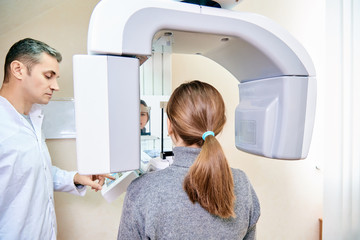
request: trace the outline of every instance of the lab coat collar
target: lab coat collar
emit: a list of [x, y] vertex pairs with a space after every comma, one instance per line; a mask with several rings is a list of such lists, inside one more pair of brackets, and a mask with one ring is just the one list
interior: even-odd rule
[[22, 118], [21, 114], [18, 112], [17, 111], [9, 101], [5, 98], [1, 96], [0, 97], [0, 103], [4, 108], [4, 109], [8, 114], [8, 115], [12, 120], [13, 121], [18, 123], [22, 123], [23, 122], [21, 118]]
[[[38, 139], [41, 139], [41, 127], [43, 118], [42, 109], [42, 105], [38, 104], [33, 104], [33, 105], [29, 113], [30, 118], [33, 124]], [[29, 128], [32, 129], [32, 128], [29, 124], [24, 118], [14, 107], [7, 99], [1, 96], [0, 97], [0, 104], [4, 106], [6, 111], [10, 114], [8, 115], [13, 121], [18, 123], [24, 125]]]
[[44, 105], [37, 104], [33, 104], [32, 108], [31, 109], [29, 114], [37, 136], [39, 140], [40, 138], [41, 140], [41, 128], [43, 120], [44, 114], [43, 116], [42, 110], [42, 106]]

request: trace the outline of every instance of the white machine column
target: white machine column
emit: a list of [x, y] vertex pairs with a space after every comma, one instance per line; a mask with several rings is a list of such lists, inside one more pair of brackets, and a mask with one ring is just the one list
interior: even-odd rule
[[140, 144], [134, 144], [129, 147], [129, 143], [139, 143], [140, 139], [139, 78], [139, 62], [137, 58], [102, 55], [77, 55], [73, 57], [74, 71], [74, 95], [75, 99], [77, 142], [77, 151], [78, 169], [81, 174], [104, 173], [125, 171], [139, 168], [140, 150]]

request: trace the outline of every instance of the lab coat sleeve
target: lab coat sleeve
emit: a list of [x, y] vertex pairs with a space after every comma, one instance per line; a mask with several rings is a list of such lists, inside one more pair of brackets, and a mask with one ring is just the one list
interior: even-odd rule
[[83, 187], [77, 188], [74, 183], [74, 175], [77, 173], [74, 171], [66, 171], [54, 166], [52, 166], [52, 170], [53, 182], [54, 191], [68, 192], [69, 193], [76, 195], [84, 196], [86, 192], [86, 187]]

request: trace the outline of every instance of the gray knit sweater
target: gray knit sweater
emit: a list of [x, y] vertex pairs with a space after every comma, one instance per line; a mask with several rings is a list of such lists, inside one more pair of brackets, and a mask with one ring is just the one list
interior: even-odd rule
[[193, 204], [189, 199], [186, 193], [183, 189], [183, 180], [189, 169], [200, 152], [200, 148], [180, 147], [173, 148], [174, 154], [174, 163], [169, 167], [161, 171], [147, 173], [133, 181], [127, 190], [120, 224], [119, 228], [118, 239], [125, 240], [147, 239], [182, 240], [212, 240], [256, 239], [255, 234], [256, 224], [260, 215], [260, 208], [258, 199], [245, 173], [237, 169], [232, 169], [235, 186], [236, 203], [235, 208], [236, 218], [223, 219], [209, 213], [205, 210], [197, 203]]

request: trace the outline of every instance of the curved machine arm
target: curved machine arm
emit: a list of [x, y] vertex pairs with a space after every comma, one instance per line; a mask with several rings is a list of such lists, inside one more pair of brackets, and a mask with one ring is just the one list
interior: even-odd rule
[[[212, 59], [228, 70], [240, 81], [281, 76], [315, 76], [315, 70], [311, 59], [305, 50], [288, 32], [272, 21], [260, 15], [208, 7], [165, 0], [152, 1], [146, 0], [127, 1], [126, 4], [111, 0], [102, 0], [94, 10], [90, 22], [88, 36], [88, 54], [136, 55], [152, 55], [152, 40], [159, 31], [164, 30], [177, 31], [180, 39], [173, 48], [174, 52], [194, 54], [199, 53]], [[226, 42], [220, 40], [226, 38], [230, 40]], [[209, 34], [218, 37], [208, 38]]]
[[[285, 30], [272, 21], [260, 15], [202, 6], [166, 0], [135, 0], [129, 1], [101, 0], [95, 8], [91, 17], [88, 35], [88, 55], [74, 55], [74, 81], [77, 139], [78, 168], [81, 173], [92, 173], [122, 171], [138, 168], [139, 156], [139, 82], [138, 78], [139, 66], [137, 59], [129, 56], [142, 55], [151, 56], [153, 43], [163, 36], [170, 35], [173, 40], [172, 51], [175, 53], [200, 54], [217, 62], [234, 75], [239, 82], [240, 103], [236, 109], [235, 132], [237, 149], [270, 158], [287, 159], [301, 159], [306, 157], [309, 149], [314, 121], [316, 94], [315, 70], [311, 58], [303, 47]], [[94, 117], [94, 108], [101, 111]], [[133, 150], [128, 152], [130, 145]]]

